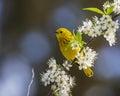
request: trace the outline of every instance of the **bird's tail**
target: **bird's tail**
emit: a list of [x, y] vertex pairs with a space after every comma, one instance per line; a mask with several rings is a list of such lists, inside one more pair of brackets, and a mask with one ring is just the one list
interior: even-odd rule
[[[94, 73], [93, 72], [91, 68], [89, 67], [85, 68], [83, 68], [83, 70], [86, 75], [86, 76], [91, 77], [92, 77]], [[81, 51], [80, 56], [84, 56], [84, 52], [82, 52]], [[76, 58], [75, 62], [79, 67], [78, 61]]]
[[92, 77], [94, 73], [93, 72], [91, 68], [89, 67], [85, 68], [83, 68], [83, 70], [86, 75], [86, 76], [91, 77]]

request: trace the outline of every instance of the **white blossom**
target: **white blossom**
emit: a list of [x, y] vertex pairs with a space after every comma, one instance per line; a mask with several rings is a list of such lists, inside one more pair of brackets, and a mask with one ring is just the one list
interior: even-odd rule
[[[91, 37], [96, 37], [101, 35], [101, 32], [99, 27], [97, 26], [95, 26], [99, 23], [97, 19], [99, 19], [95, 16], [96, 17], [92, 19], [94, 19], [94, 22], [90, 20], [87, 19], [86, 21], [83, 21], [83, 26], [82, 27], [78, 27], [78, 30], [76, 31], [81, 32], [85, 34], [86, 34]], [[94, 23], [95, 21], [95, 25]]]
[[71, 66], [72, 68], [72, 64], [70, 63], [66, 60], [67, 61], [64, 61], [63, 65], [66, 69], [67, 70], [69, 71], [70, 69]]
[[115, 45], [116, 41], [116, 36], [115, 32], [111, 31], [113, 30], [108, 29], [105, 33], [104, 36], [109, 43], [110, 46]]
[[71, 44], [72, 50], [75, 50], [79, 48], [79, 44], [76, 42], [75, 42]]
[[93, 24], [91, 20], [85, 19], [87, 20], [83, 21], [83, 26], [82, 27], [78, 27], [78, 32], [82, 32], [86, 34], [87, 34], [92, 31], [91, 29], [93, 26]]
[[50, 68], [55, 68], [56, 66], [56, 60], [54, 58], [50, 58], [48, 62], [49, 68], [52, 67]]
[[[113, 28], [112, 29], [115, 33], [119, 27], [119, 25], [118, 20], [114, 21], [112, 19], [109, 15], [103, 15], [100, 19], [100, 23], [102, 23], [101, 28], [102, 28], [102, 32], [103, 31]], [[102, 27], [102, 25], [103, 25], [103, 26]]]
[[113, 4], [114, 8], [113, 9], [114, 13], [119, 14], [120, 12], [120, 0], [114, 0]]
[[102, 31], [103, 31], [109, 28], [110, 26], [109, 25], [111, 24], [112, 20], [110, 16], [108, 15], [104, 15], [100, 18], [100, 22], [99, 26], [101, 27]]
[[73, 87], [75, 84], [75, 78], [73, 77], [69, 77], [69, 83], [70, 87]]
[[49, 71], [46, 73], [41, 74], [42, 79], [41, 80], [43, 83], [44, 81], [44, 86], [46, 86], [50, 84], [50, 79], [49, 75], [50, 75]]
[[79, 70], [86, 69], [88, 67], [92, 67], [97, 56], [97, 55], [96, 51], [94, 51], [88, 47], [87, 47], [83, 50], [84, 54], [82, 57], [80, 53], [77, 54], [76, 57], [78, 61], [79, 66]]

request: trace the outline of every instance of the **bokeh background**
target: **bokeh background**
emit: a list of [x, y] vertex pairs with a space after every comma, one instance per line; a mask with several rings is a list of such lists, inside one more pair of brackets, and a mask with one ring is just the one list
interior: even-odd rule
[[[72, 31], [73, 29], [77, 29], [78, 26], [82, 24], [82, 20], [85, 20], [85, 18], [90, 18], [96, 15], [95, 13], [81, 10], [87, 7], [95, 7], [102, 8], [102, 4], [106, 1], [104, 0], [0, 0], [0, 96], [26, 96], [28, 84], [30, 83], [32, 73], [31, 71], [33, 67], [35, 71], [35, 76], [34, 81], [31, 87], [30, 96], [47, 96], [49, 91], [50, 87], [44, 87], [40, 80], [40, 74], [46, 70], [47, 66], [46, 62], [49, 58], [54, 57], [60, 64], [64, 58], [62, 56], [59, 49], [57, 41], [55, 35], [55, 30], [60, 27], [65, 27]], [[73, 90], [73, 96], [120, 96], [120, 31], [117, 31], [117, 43], [114, 47], [110, 47], [107, 41], [103, 37], [99, 37], [89, 45], [99, 53], [98, 58], [95, 63], [95, 67], [93, 69], [95, 73], [93, 77], [91, 78], [86, 77], [84, 73], [78, 69], [75, 65], [70, 73], [74, 76], [76, 76], [76, 82], [77, 84]], [[85, 40], [88, 40], [88, 37], [84, 37]]]

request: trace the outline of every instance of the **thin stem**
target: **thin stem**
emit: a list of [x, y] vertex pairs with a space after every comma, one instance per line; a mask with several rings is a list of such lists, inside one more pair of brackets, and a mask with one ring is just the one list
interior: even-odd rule
[[71, 63], [72, 66], [77, 59], [75, 58]]
[[84, 47], [87, 47], [90, 43], [96, 39], [97, 38], [91, 38]]

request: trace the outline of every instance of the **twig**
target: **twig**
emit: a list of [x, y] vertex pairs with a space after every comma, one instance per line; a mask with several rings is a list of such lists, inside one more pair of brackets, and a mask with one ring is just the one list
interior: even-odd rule
[[52, 90], [50, 90], [47, 96], [52, 96], [51, 93], [52, 95]]
[[77, 59], [75, 58], [71, 63], [72, 66], [73, 64]]
[[114, 19], [120, 16], [120, 14], [118, 14], [114, 16], [111, 18]]
[[32, 77], [30, 82], [28, 86], [27, 96], [29, 96], [30, 92], [30, 89], [34, 79], [34, 69], [32, 67]]
[[97, 38], [91, 38], [84, 47], [87, 47], [90, 43], [96, 39]]
[[58, 84], [54, 82], [54, 83], [52, 86], [51, 84], [51, 88], [47, 96], [52, 96], [53, 92], [53, 90], [57, 89], [56, 88], [56, 84]]

